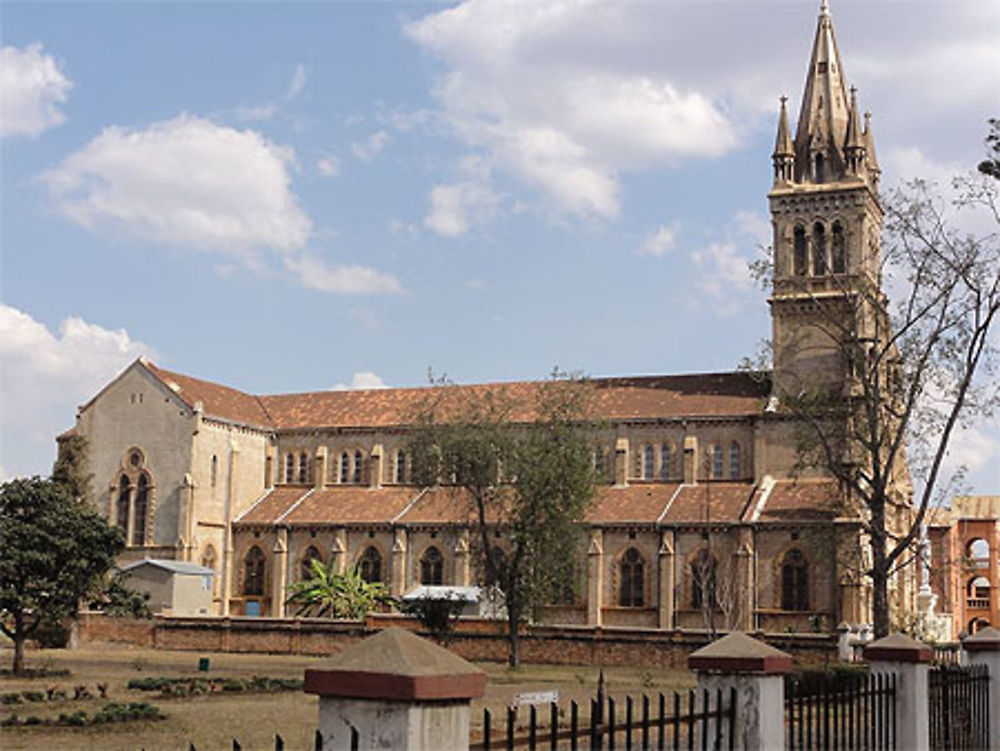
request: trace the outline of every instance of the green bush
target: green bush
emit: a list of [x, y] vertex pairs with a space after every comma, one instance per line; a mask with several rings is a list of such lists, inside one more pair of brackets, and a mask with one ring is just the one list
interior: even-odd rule
[[45, 695], [43, 692], [33, 691], [25, 691], [21, 693], [25, 700], [29, 702], [41, 702], [45, 700]]
[[9, 693], [0, 694], [0, 704], [5, 705], [21, 704], [23, 700], [20, 692], [7, 692]]
[[64, 648], [68, 645], [71, 632], [71, 622], [67, 620], [63, 622], [53, 622], [45, 621], [34, 631], [31, 637], [40, 647], [49, 649]]

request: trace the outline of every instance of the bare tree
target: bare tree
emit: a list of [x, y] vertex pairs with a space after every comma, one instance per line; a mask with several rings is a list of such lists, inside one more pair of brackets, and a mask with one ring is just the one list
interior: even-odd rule
[[[953, 485], [941, 474], [952, 440], [961, 426], [992, 414], [1000, 399], [995, 370], [998, 345], [995, 326], [1000, 308], [1000, 250], [998, 246], [998, 184], [989, 177], [956, 179], [957, 198], [947, 203], [926, 183], [918, 180], [890, 194], [886, 203], [885, 235], [878, 268], [868, 276], [833, 276], [825, 290], [802, 287], [816, 319], [805, 342], [782, 342], [781, 354], [775, 354], [774, 412], [785, 415], [793, 426], [800, 470], [820, 468], [838, 482], [848, 503], [844, 512], [858, 516], [869, 551], [864, 573], [872, 582], [874, 633], [883, 637], [890, 629], [890, 581], [896, 573], [913, 562], [919, 532], [929, 506], [947, 496]], [[813, 371], [786, 367], [781, 357], [795, 358], [806, 348], [826, 350], [825, 366]]]

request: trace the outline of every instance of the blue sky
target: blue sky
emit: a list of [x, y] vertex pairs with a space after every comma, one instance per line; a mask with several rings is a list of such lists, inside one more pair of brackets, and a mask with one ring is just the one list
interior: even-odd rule
[[[597, 376], [730, 370], [770, 332], [765, 296], [750, 281], [745, 265], [768, 239], [767, 194], [778, 95], [788, 94], [796, 111], [815, 27], [818, 0], [662, 3], [531, 2], [397, 3], [2, 3], [2, 134], [1, 397], [0, 476], [49, 471], [56, 433], [72, 424], [74, 410], [137, 355], [147, 354], [159, 365], [259, 393], [425, 383], [428, 367], [461, 382], [541, 378], [555, 365]], [[987, 118], [1000, 113], [1000, 9], [989, 2], [839, 2], [831, 5], [846, 74], [872, 119], [886, 186], [917, 175], [945, 182], [980, 159]], [[962, 435], [954, 453], [971, 467], [971, 491], [1000, 493], [1000, 430], [980, 424]]]

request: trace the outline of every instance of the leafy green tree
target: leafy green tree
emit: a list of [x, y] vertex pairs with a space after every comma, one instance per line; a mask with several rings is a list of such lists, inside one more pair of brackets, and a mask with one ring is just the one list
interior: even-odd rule
[[127, 585], [125, 572], [116, 571], [105, 578], [97, 594], [93, 596], [89, 604], [92, 610], [101, 611], [110, 616], [152, 619], [152, 613], [148, 606], [149, 593], [141, 593]]
[[65, 487], [71, 498], [78, 501], [87, 499], [89, 495], [89, 488], [92, 476], [89, 472], [89, 445], [87, 439], [83, 436], [72, 433], [64, 437], [59, 437], [57, 458], [53, 466], [52, 481]]
[[530, 395], [518, 397], [512, 388], [456, 388], [440, 381], [415, 418], [410, 443], [415, 481], [426, 487], [442, 484], [463, 490], [470, 500], [475, 553], [484, 585], [500, 587], [507, 615], [508, 661], [515, 668], [519, 663], [518, 625], [537, 616], [538, 609], [553, 600], [553, 594], [571, 588], [582, 535], [581, 521], [595, 488], [592, 448], [588, 439], [587, 406], [590, 390], [586, 381], [555, 372], [549, 382], [539, 385]]
[[343, 574], [335, 573], [333, 561], [328, 567], [316, 558], [309, 561], [311, 576], [288, 586], [286, 604], [297, 606], [296, 615], [326, 616], [331, 618], [360, 619], [381, 605], [392, 601], [387, 588], [382, 582], [368, 582], [361, 575], [357, 567], [352, 568]]
[[121, 531], [109, 526], [99, 514], [86, 506], [75, 502], [65, 487], [50, 480], [36, 477], [11, 481], [0, 486], [0, 628], [14, 643], [13, 671], [16, 675], [24, 671], [24, 642], [45, 622], [59, 622], [76, 615], [79, 601], [92, 592], [124, 546]]

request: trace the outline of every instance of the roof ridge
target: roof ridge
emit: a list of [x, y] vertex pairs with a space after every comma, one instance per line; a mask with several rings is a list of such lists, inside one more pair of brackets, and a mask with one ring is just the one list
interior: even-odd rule
[[661, 523], [664, 519], [678, 496], [681, 490], [686, 484], [682, 482], [677, 484], [672, 495], [668, 500], [665, 506], [656, 520], [657, 524]]
[[397, 523], [404, 515], [408, 513], [417, 502], [421, 498], [430, 490], [430, 487], [423, 487], [417, 495], [409, 501], [404, 508], [393, 517], [390, 521], [391, 525]]
[[250, 513], [268, 497], [278, 489], [274, 485], [270, 488], [267, 488], [263, 494], [246, 509], [232, 520], [234, 523], [240, 521]]
[[285, 511], [273, 520], [272, 525], [277, 525], [284, 519], [311, 495], [318, 489], [314, 486], [308, 490], [288, 507]]

